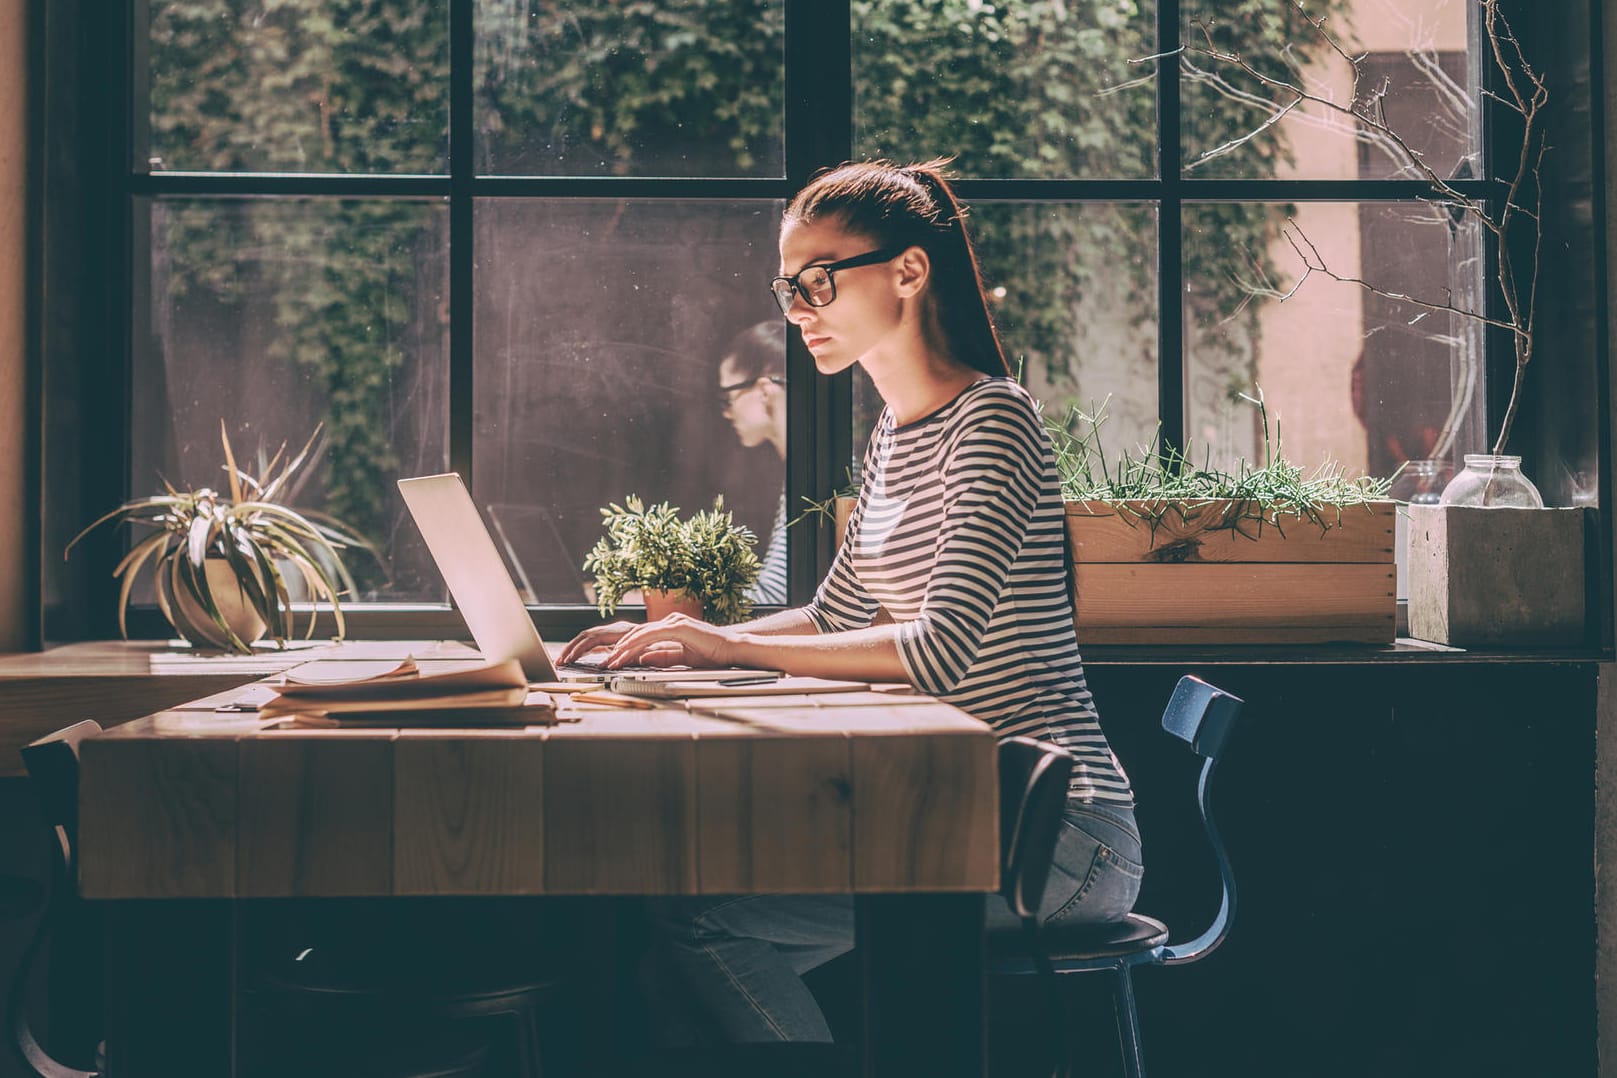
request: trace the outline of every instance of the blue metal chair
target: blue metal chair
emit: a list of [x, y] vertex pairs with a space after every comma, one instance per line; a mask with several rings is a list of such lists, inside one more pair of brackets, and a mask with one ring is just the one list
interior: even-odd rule
[[[1222, 895], [1219, 912], [1204, 931], [1190, 939], [1170, 944], [1168, 926], [1153, 918], [1132, 912], [1126, 920], [1112, 924], [1074, 926], [1040, 925], [1034, 915], [1053, 856], [1061, 803], [1022, 804], [1017, 814], [1048, 816], [1048, 823], [1018, 823], [1027, 833], [1026, 840], [1017, 840], [1002, 821], [1002, 891], [1023, 924], [1020, 938], [990, 938], [991, 972], [996, 975], [1042, 975], [1057, 992], [1060, 977], [1070, 974], [1101, 972], [1113, 974], [1112, 989], [1125, 1070], [1129, 1078], [1144, 1078], [1144, 1065], [1132, 972], [1136, 966], [1183, 964], [1203, 959], [1217, 949], [1229, 933], [1235, 910], [1236, 892], [1231, 866], [1211, 814], [1211, 777], [1244, 702], [1193, 676], [1180, 679], [1163, 715], [1162, 729], [1187, 743], [1204, 761], [1198, 782], [1198, 810], [1221, 875]], [[1068, 1044], [1057, 1073], [1069, 1074], [1074, 1061]], [[1005, 754], [1001, 754], [1002, 799], [1006, 797]]]

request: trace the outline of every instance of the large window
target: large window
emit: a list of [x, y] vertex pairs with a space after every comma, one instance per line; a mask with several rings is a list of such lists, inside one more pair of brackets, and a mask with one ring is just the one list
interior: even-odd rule
[[[996, 316], [1015, 368], [1055, 422], [1105, 406], [1101, 443], [1113, 452], [1161, 440], [1223, 462], [1262, 455], [1262, 428], [1248, 398], [1262, 391], [1288, 457], [1375, 474], [1485, 448], [1491, 346], [1476, 325], [1302, 271], [1298, 236], [1339, 272], [1385, 290], [1485, 305], [1491, 250], [1352, 119], [1324, 107], [1289, 108], [1244, 65], [1345, 102], [1355, 73], [1385, 88], [1387, 115], [1431, 166], [1467, 193], [1487, 197], [1492, 165], [1483, 140], [1485, 63], [1473, 0], [1319, 0], [1329, 41], [1287, 0], [1237, 4], [1216, 0], [308, 0], [143, 0], [115, 43], [130, 86], [114, 194], [129, 230], [128, 265], [111, 275], [128, 313], [125, 490], [140, 495], [160, 481], [206, 483], [217, 473], [220, 422], [249, 461], [323, 429], [325, 454], [304, 498], [375, 536], [385, 560], [361, 573], [363, 605], [440, 604], [447, 597], [392, 486], [397, 477], [455, 468], [466, 475], [531, 602], [557, 627], [588, 616], [581, 560], [599, 532], [598, 507], [632, 493], [695, 510], [720, 497], [767, 543], [789, 544], [793, 601], [807, 598], [829, 546], [809, 523], [771, 534], [782, 493], [795, 513], [845, 481], [881, 404], [859, 375], [822, 381], [767, 297], [780, 207], [818, 168], [849, 158], [954, 156]], [[740, 434], [718, 393], [728, 341], [768, 322], [787, 378], [788, 450]], [[1243, 63], [1175, 51], [1182, 42], [1207, 44]]]

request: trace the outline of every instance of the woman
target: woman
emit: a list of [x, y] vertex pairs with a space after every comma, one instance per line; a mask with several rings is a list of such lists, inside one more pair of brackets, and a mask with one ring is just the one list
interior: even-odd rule
[[[1131, 788], [1102, 734], [1086, 685], [1074, 636], [1063, 509], [1051, 449], [1032, 398], [1008, 375], [960, 208], [937, 162], [902, 168], [885, 163], [847, 164], [814, 179], [786, 208], [779, 241], [781, 274], [771, 286], [787, 318], [797, 326], [821, 373], [833, 374], [859, 363], [886, 403], [865, 453], [861, 493], [844, 544], [812, 604], [724, 628], [678, 616], [637, 627], [620, 623], [586, 631], [569, 645], [561, 659], [609, 644], [608, 666], [645, 662], [777, 668], [792, 674], [909, 683], [989, 721], [1002, 737], [1025, 735], [1059, 742], [1077, 758], [1054, 868], [1039, 909], [1044, 918], [1072, 923], [1120, 920], [1137, 897], [1141, 867]], [[829, 1040], [829, 1028], [800, 974], [852, 947], [852, 903], [844, 896], [753, 896], [669, 903], [660, 911], [680, 973], [731, 1040]], [[1015, 923], [998, 896], [990, 898], [990, 925]], [[879, 608], [890, 613], [892, 624], [871, 624]]]
[[[749, 449], [768, 442], [783, 464], [786, 456], [787, 419], [785, 385], [785, 344], [779, 323], [759, 323], [737, 333], [728, 343], [718, 369], [720, 399], [724, 417], [729, 420], [741, 444]], [[762, 556], [759, 577], [748, 597], [756, 605], [783, 605], [787, 597], [786, 522], [786, 499], [782, 488], [768, 545]]]

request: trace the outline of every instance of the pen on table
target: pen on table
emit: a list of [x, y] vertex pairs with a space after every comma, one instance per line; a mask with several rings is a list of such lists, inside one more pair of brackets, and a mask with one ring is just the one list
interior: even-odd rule
[[573, 701], [603, 704], [621, 708], [640, 709], [652, 709], [658, 706], [655, 701], [627, 696], [603, 690], [574, 693], [571, 697]]
[[772, 674], [750, 675], [718, 680], [717, 684], [724, 686], [741, 686], [770, 683], [779, 680], [778, 675]]

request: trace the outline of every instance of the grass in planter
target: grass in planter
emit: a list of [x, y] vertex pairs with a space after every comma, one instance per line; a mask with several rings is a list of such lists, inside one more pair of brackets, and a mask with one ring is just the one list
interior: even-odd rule
[[1267, 526], [1284, 537], [1286, 521], [1306, 522], [1324, 531], [1341, 522], [1342, 512], [1387, 499], [1392, 480], [1365, 476], [1349, 478], [1341, 464], [1328, 461], [1309, 472], [1283, 459], [1278, 421], [1271, 440], [1269, 419], [1260, 389], [1258, 397], [1240, 396], [1259, 410], [1263, 433], [1263, 465], [1254, 467], [1242, 457], [1230, 471], [1213, 465], [1208, 451], [1201, 466], [1194, 465], [1189, 452], [1161, 445], [1160, 429], [1151, 444], [1109, 463], [1099, 438], [1105, 403], [1088, 415], [1072, 408], [1062, 424], [1045, 418], [1065, 500], [1119, 503], [1114, 509], [1126, 520], [1147, 522], [1153, 531], [1172, 513], [1183, 522], [1214, 501], [1230, 501], [1231, 509], [1208, 529], [1228, 529], [1255, 540]]

